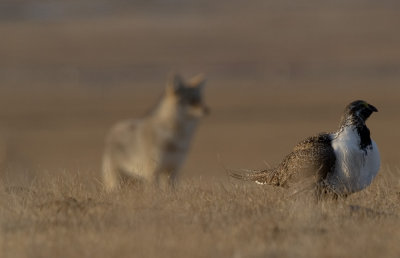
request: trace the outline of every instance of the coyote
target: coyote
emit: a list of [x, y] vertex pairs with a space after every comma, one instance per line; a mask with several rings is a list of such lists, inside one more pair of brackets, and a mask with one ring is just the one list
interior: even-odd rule
[[175, 74], [170, 77], [167, 83], [165, 91], [161, 99], [154, 109], [148, 115], [141, 119], [123, 121], [116, 124], [111, 130], [107, 138], [103, 159], [102, 173], [104, 185], [107, 191], [111, 191], [119, 187], [122, 179], [133, 179], [149, 184], [168, 186], [174, 186], [178, 178], [178, 172], [184, 160], [197, 124], [200, 118], [208, 114], [208, 109], [202, 100], [202, 92], [206, 81], [202, 75], [195, 76], [187, 82], [183, 81], [180, 76]]

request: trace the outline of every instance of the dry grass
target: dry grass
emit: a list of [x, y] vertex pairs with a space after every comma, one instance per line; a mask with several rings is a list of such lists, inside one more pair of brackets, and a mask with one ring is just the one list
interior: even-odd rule
[[[343, 106], [356, 99], [366, 99], [381, 110], [367, 122], [381, 151], [382, 163], [392, 167], [399, 167], [398, 133], [400, 129], [398, 117], [400, 99], [399, 2], [391, 0], [377, 1], [342, 0], [334, 1], [301, 0], [297, 1], [262, 0], [252, 1], [184, 1], [4, 0], [0, 5], [0, 30], [4, 36], [0, 43], [0, 257], [285, 257], [368, 257], [399, 256], [399, 171], [383, 168], [378, 178], [370, 188], [345, 200], [317, 204], [307, 196], [290, 198], [282, 190], [226, 180], [221, 164], [230, 168], [261, 168], [266, 163], [277, 164], [298, 141], [318, 132], [336, 130]], [[151, 107], [162, 91], [166, 74], [175, 68], [187, 76], [204, 71], [208, 78], [206, 100], [213, 113], [202, 122], [182, 172], [184, 181], [175, 192], [143, 191], [132, 189], [110, 195], [103, 194], [98, 182], [91, 179], [91, 175], [98, 176], [105, 133], [116, 120], [139, 116]]]
[[284, 190], [233, 181], [225, 182], [213, 182], [201, 179], [182, 182], [179, 188], [174, 191], [161, 192], [153, 189], [142, 189], [128, 188], [113, 194], [105, 194], [98, 183], [89, 181], [88, 175], [71, 176], [68, 172], [53, 178], [49, 175], [36, 180], [28, 187], [15, 187], [2, 183], [0, 193], [0, 220], [1, 224], [0, 239], [0, 257], [396, 257], [400, 252], [398, 243], [400, 222], [399, 215], [400, 186], [397, 179], [399, 174], [385, 169], [369, 189], [344, 200], [315, 203], [312, 199], [306, 196], [288, 197]]

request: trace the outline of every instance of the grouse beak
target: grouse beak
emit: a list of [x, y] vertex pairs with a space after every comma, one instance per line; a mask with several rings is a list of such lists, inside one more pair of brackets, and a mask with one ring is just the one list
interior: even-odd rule
[[378, 109], [374, 106], [370, 104], [368, 104], [368, 108], [373, 112], [378, 112]]

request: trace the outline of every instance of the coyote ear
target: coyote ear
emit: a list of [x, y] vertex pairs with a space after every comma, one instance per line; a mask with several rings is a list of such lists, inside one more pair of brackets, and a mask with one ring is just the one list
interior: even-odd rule
[[201, 89], [203, 88], [206, 82], [206, 78], [205, 78], [204, 74], [198, 74], [190, 79], [188, 83], [190, 86], [191, 87], [195, 87]]
[[174, 94], [180, 89], [184, 87], [184, 84], [182, 78], [179, 74], [174, 73], [169, 76], [166, 88], [168, 94]]

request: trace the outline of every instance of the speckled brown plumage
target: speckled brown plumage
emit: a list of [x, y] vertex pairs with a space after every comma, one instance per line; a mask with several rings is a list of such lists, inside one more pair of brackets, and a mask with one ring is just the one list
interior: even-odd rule
[[322, 183], [329, 173], [330, 173], [334, 170], [335, 162], [335, 155], [331, 143], [330, 134], [323, 133], [306, 139], [296, 145], [291, 153], [287, 155], [281, 163], [277, 167], [245, 174], [231, 173], [234, 178], [245, 180], [254, 181], [260, 184], [266, 184], [284, 187], [286, 188], [305, 180], [310, 179], [315, 185]]

